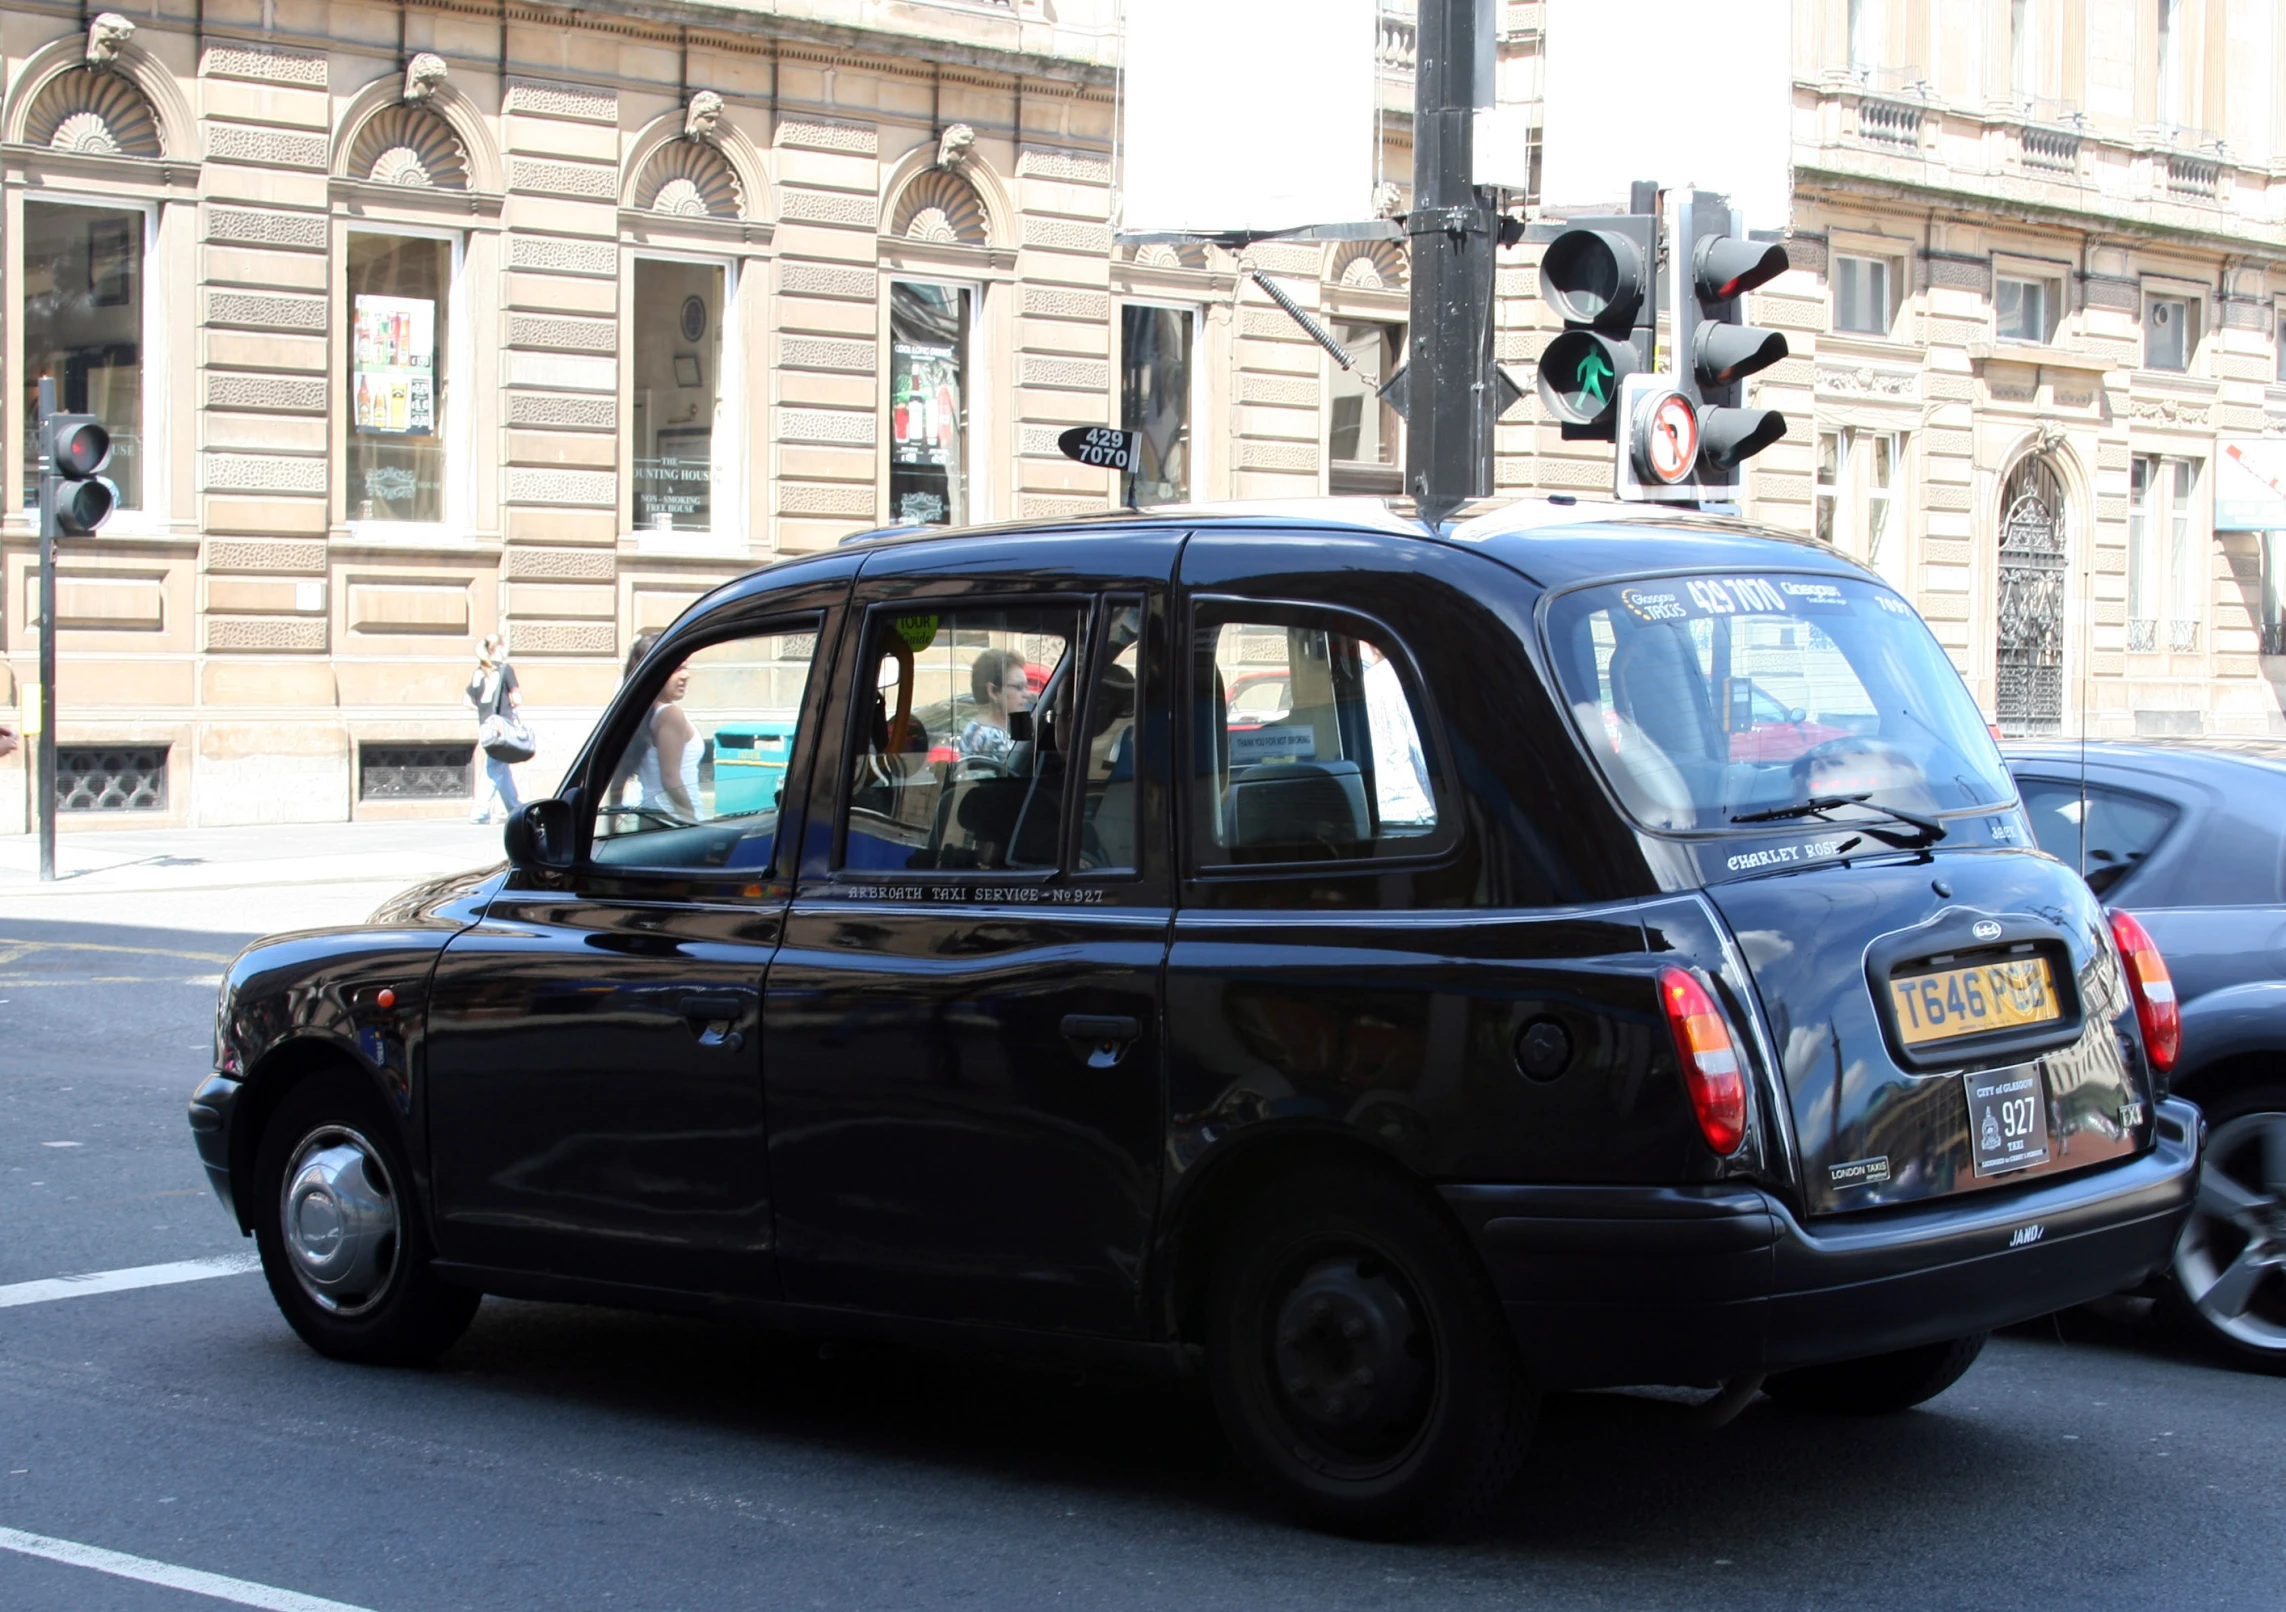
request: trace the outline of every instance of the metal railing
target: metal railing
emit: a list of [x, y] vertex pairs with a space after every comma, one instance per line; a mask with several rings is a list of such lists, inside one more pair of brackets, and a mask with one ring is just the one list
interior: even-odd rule
[[2199, 636], [2199, 623], [2194, 620], [2175, 619], [2170, 622], [2169, 649], [2177, 653], [2192, 653], [2198, 648]]
[[2126, 648], [2132, 652], [2150, 652], [2156, 650], [2157, 621], [2149, 618], [2129, 618], [2126, 622]]

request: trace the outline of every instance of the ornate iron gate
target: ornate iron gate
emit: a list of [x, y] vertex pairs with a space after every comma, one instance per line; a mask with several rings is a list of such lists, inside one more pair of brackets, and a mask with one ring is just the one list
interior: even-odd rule
[[2002, 731], [2012, 737], [2061, 733], [2063, 713], [2063, 624], [2067, 562], [2061, 481], [2044, 457], [2035, 454], [2021, 462], [2009, 477], [2003, 492], [1999, 543], [1996, 711]]

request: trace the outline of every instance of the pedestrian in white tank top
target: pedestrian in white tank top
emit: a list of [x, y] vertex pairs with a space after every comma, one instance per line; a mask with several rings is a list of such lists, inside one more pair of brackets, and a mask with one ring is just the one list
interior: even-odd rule
[[647, 743], [637, 769], [642, 807], [670, 814], [686, 823], [700, 820], [698, 775], [703, 745], [680, 703], [689, 685], [688, 666], [677, 668], [669, 677], [645, 720]]

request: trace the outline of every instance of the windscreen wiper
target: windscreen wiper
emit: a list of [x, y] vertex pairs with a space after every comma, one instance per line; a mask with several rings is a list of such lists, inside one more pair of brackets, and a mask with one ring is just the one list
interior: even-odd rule
[[1773, 822], [1810, 817], [1826, 818], [1838, 807], [1858, 805], [1909, 826], [1910, 834], [1853, 823], [1849, 825], [1884, 843], [1900, 849], [1921, 849], [1946, 837], [1947, 830], [1938, 820], [1890, 806], [1871, 804], [1869, 793], [1817, 795], [1799, 803], [1730, 816], [1733, 824]]

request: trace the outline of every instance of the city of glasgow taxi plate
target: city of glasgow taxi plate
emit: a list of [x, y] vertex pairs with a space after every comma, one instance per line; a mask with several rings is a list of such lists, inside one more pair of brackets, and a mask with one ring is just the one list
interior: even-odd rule
[[1974, 1172], [1980, 1176], [2000, 1174], [2045, 1162], [2049, 1155], [2045, 1089], [2040, 1065], [2035, 1062], [1970, 1073], [1963, 1077], [1967, 1102]]
[[1904, 1043], [1912, 1045], [2054, 1021], [2061, 1015], [2049, 959], [2038, 955], [1890, 979], [1889, 986], [1897, 1028]]

